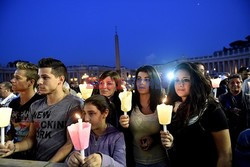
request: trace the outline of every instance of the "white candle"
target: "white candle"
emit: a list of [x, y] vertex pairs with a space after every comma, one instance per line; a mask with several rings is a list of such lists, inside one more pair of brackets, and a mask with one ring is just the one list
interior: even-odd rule
[[163, 125], [163, 128], [164, 132], [167, 132], [167, 125]]
[[4, 145], [5, 139], [5, 131], [4, 127], [1, 127], [1, 144]]
[[159, 105], [157, 105], [157, 110], [159, 122], [162, 126], [163, 124], [163, 129], [166, 133], [167, 131], [167, 127], [166, 125], [171, 123], [171, 121], [173, 106], [171, 105], [167, 105], [163, 103]]
[[214, 91], [214, 98], [218, 97], [217, 96], [217, 88], [214, 88], [213, 93]]
[[[80, 139], [81, 141], [80, 136], [79, 134], [83, 132], [82, 131], [83, 127], [81, 126], [83, 126], [81, 117], [77, 114], [76, 113], [76, 117], [78, 118], [78, 133], [79, 141]], [[82, 157], [85, 158], [85, 156], [84, 149], [80, 150]]]

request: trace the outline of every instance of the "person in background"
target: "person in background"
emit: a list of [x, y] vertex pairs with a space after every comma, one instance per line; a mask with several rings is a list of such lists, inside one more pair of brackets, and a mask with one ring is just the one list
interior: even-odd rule
[[[202, 74], [209, 82], [212, 88], [212, 83], [210, 79], [212, 78], [208, 75], [208, 74], [205, 68], [205, 64], [204, 64], [200, 62], [194, 62], [194, 63], [197, 67], [198, 71], [202, 73]], [[211, 89], [210, 95], [213, 96], [214, 92], [213, 93], [213, 89]]]
[[240, 75], [238, 74], [234, 74], [228, 77], [228, 86], [229, 92], [219, 96], [219, 100], [222, 106], [228, 120], [229, 127], [232, 145], [233, 150], [234, 150], [239, 133], [247, 128], [247, 123], [246, 114], [247, 110], [245, 104], [243, 103], [242, 88], [242, 79]]
[[121, 128], [119, 122], [120, 115], [122, 114], [121, 109], [121, 104], [120, 100], [118, 96], [119, 94], [122, 90], [121, 83], [121, 79], [119, 74], [115, 71], [106, 71], [102, 73], [99, 78], [98, 89], [94, 89], [93, 95], [94, 94], [98, 94], [102, 95], [106, 97], [110, 100], [111, 104], [111, 107], [109, 117], [107, 118], [107, 122], [111, 124], [118, 129], [121, 130]]
[[220, 97], [219, 96], [228, 92], [228, 85], [227, 87], [228, 83], [228, 77], [226, 76], [222, 76], [221, 79], [221, 81], [219, 85], [219, 88], [217, 88], [217, 92], [216, 97]]
[[12, 84], [9, 82], [4, 82], [0, 83], [0, 95], [1, 99], [2, 99], [0, 103], [0, 107], [8, 107], [10, 102], [15, 98], [16, 98], [16, 95], [13, 93], [12, 88]]
[[107, 119], [110, 109], [110, 102], [108, 98], [104, 96], [100, 95], [94, 95], [89, 98], [85, 100], [84, 107], [82, 112], [82, 116], [85, 122], [91, 123], [91, 130], [89, 142], [89, 147], [85, 151], [85, 156], [87, 156], [84, 160], [81, 155], [78, 151], [73, 151], [70, 155], [67, 161], [68, 166], [72, 167], [83, 166], [100, 166], [104, 167], [108, 166], [117, 167], [125, 167], [126, 165], [125, 145], [124, 136], [122, 132], [120, 132], [114, 127], [110, 124], [106, 122], [106, 117]]
[[238, 138], [237, 141], [235, 152], [235, 166], [238, 167], [249, 167], [250, 165], [250, 129], [246, 129], [240, 133]]
[[67, 95], [63, 90], [63, 84], [67, 78], [67, 70], [65, 65], [60, 61], [55, 59], [49, 58], [42, 58], [38, 63], [38, 72], [39, 78], [37, 82], [38, 86], [39, 93], [45, 96], [45, 97], [32, 103], [30, 107], [30, 111], [28, 115], [28, 122], [30, 123], [28, 135], [20, 142], [14, 143], [11, 141], [6, 142], [5, 146], [0, 145], [0, 156], [4, 157], [14, 153], [28, 150], [35, 146], [35, 159], [41, 161], [60, 162], [64, 161], [67, 156], [70, 152], [72, 148], [72, 144], [68, 133], [67, 132], [67, 126], [68, 126], [77, 121], [74, 114], [80, 111], [83, 103], [81, 99], [75, 96], [71, 95]]
[[[12, 88], [12, 84], [9, 82], [3, 82], [1, 83], [0, 84], [0, 95], [1, 99], [0, 103], [0, 107], [8, 107], [10, 102], [15, 98], [16, 98], [16, 95], [13, 93]], [[6, 135], [10, 128], [10, 126], [9, 124], [6, 128], [5, 126], [5, 139], [8, 140], [8, 136]]]
[[242, 90], [242, 94], [243, 102], [246, 107], [247, 111], [246, 110], [247, 123], [247, 127], [250, 128], [250, 77], [248, 77], [243, 83]]
[[248, 67], [242, 67], [238, 70], [238, 74], [241, 75], [243, 81], [244, 83], [244, 80], [248, 78], [250, 75], [250, 71]]
[[199, 71], [204, 75], [207, 80], [209, 80], [210, 84], [212, 82], [210, 80], [211, 78], [206, 70], [206, 67], [204, 63], [199, 62], [195, 62], [193, 63], [197, 66], [198, 70]]
[[[167, 92], [167, 104], [173, 105], [172, 121], [168, 127], [169, 131], [174, 137], [174, 142], [171, 149], [169, 149], [170, 157], [173, 167], [187, 166], [198, 167], [220, 167], [225, 166], [230, 167], [232, 159], [231, 156], [231, 145], [227, 121], [224, 113], [219, 104], [210, 96], [211, 88], [209, 81], [205, 79], [204, 75], [202, 75], [195, 64], [189, 62], [185, 62], [180, 64], [175, 68], [174, 73], [175, 78], [171, 81], [168, 94]], [[162, 142], [166, 141], [167, 135], [162, 133], [161, 138]]]
[[[31, 63], [25, 62], [17, 62], [15, 71], [12, 79], [11, 80], [12, 86], [12, 90], [17, 93], [19, 94], [19, 96], [11, 101], [9, 105], [10, 108], [12, 108], [11, 121], [11, 127], [9, 131], [7, 132], [8, 140], [13, 140], [14, 143], [19, 142], [20, 142], [28, 135], [30, 123], [27, 121], [29, 113], [29, 108], [30, 106], [33, 102], [42, 98], [42, 96], [38, 95], [35, 91], [35, 86], [36, 88], [38, 77], [39, 79], [38, 73], [38, 69], [36, 65]], [[33, 159], [33, 154], [32, 149], [28, 151], [22, 152], [12, 155], [12, 158], [19, 159]]]
[[[135, 93], [133, 99], [133, 104], [132, 111], [128, 112], [129, 116], [122, 115], [120, 118], [120, 123], [123, 128], [128, 128], [132, 136], [126, 137], [127, 141], [127, 154], [130, 154], [126, 161], [129, 161], [133, 158], [135, 162], [134, 166], [138, 167], [155, 166], [162, 167], [168, 166], [167, 155], [166, 151], [164, 147], [161, 143], [160, 136], [161, 127], [159, 123], [156, 108], [158, 104], [162, 103], [163, 97], [161, 86], [161, 81], [158, 73], [154, 67], [148, 65], [138, 68], [136, 72]], [[171, 135], [167, 133], [166, 136], [167, 140], [171, 143], [173, 139]], [[167, 144], [167, 147], [172, 144]]]
[[71, 88], [70, 87], [68, 83], [68, 82], [65, 81], [63, 85], [63, 89], [66, 94], [71, 94], [75, 96], [77, 96], [77, 94], [75, 90]]
[[205, 65], [203, 63], [199, 62], [194, 62], [195, 65], [197, 65], [199, 71], [205, 76], [206, 74]]

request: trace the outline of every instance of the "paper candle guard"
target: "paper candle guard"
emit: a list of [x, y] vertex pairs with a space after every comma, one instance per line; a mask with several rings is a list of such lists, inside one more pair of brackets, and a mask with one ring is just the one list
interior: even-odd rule
[[121, 110], [126, 113], [127, 112], [131, 110], [132, 102], [132, 92], [130, 91], [126, 91], [125, 89], [125, 91], [120, 93], [119, 96], [121, 103]]
[[82, 122], [82, 129], [79, 133], [79, 123], [76, 123], [71, 125], [67, 127], [72, 141], [75, 149], [78, 150], [82, 150], [88, 148], [89, 144], [90, 132], [91, 128], [91, 124], [86, 122]]
[[0, 110], [0, 127], [5, 127], [9, 125], [10, 121], [11, 114], [12, 112], [12, 108], [6, 107], [1, 107]]
[[171, 122], [172, 112], [173, 106], [171, 105], [165, 105], [164, 103], [164, 106], [157, 106], [157, 110], [159, 121], [160, 124], [165, 125], [170, 124]]
[[0, 110], [0, 119], [1, 135], [1, 144], [4, 144], [5, 138], [5, 130], [4, 128], [8, 126], [10, 123], [10, 119], [12, 111], [12, 108], [6, 107], [1, 107]]
[[157, 111], [159, 122], [162, 126], [163, 124], [163, 128], [166, 133], [167, 130], [167, 126], [165, 126], [171, 123], [171, 120], [173, 107], [174, 106], [170, 105], [161, 104], [157, 106]]
[[85, 100], [91, 96], [93, 91], [93, 87], [94, 89], [93, 85], [84, 83], [85, 84], [80, 84], [79, 87], [81, 94], [83, 99]]
[[219, 85], [221, 81], [221, 78], [217, 78], [215, 79], [211, 79], [213, 89], [214, 88], [219, 88]]
[[217, 87], [218, 89], [221, 81], [221, 78], [217, 78], [215, 79], [211, 79], [212, 85], [213, 89], [214, 87], [213, 93], [214, 91], [214, 96], [216, 99], [217, 93]]

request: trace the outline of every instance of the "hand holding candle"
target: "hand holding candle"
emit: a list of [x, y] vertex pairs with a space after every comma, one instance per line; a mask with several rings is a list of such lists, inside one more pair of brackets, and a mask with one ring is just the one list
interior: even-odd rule
[[173, 106], [171, 105], [167, 105], [163, 103], [165, 102], [161, 103], [163, 104], [157, 105], [157, 110], [159, 122], [162, 126], [163, 124], [163, 128], [166, 133], [167, 130], [167, 126], [165, 126], [171, 123], [171, 121]]
[[4, 145], [5, 139], [5, 127], [9, 125], [10, 123], [10, 119], [12, 111], [12, 108], [6, 107], [1, 107], [0, 110], [0, 119], [1, 135], [1, 144]]
[[93, 89], [94, 88], [93, 85], [89, 84], [88, 85], [85, 81], [84, 84], [80, 84], [79, 87], [81, 94], [83, 99], [85, 100], [91, 96], [92, 95]]
[[127, 115], [127, 112], [131, 110], [132, 104], [132, 93], [131, 91], [127, 91], [126, 88], [124, 91], [119, 94], [119, 96], [121, 103], [121, 109], [124, 113], [124, 115]]
[[78, 123], [73, 124], [67, 127], [72, 141], [75, 149], [80, 151], [83, 158], [85, 157], [84, 150], [84, 149], [88, 148], [89, 144], [90, 132], [91, 128], [91, 124], [86, 122], [82, 122], [82, 120], [78, 114], [76, 114], [76, 116], [78, 119]]

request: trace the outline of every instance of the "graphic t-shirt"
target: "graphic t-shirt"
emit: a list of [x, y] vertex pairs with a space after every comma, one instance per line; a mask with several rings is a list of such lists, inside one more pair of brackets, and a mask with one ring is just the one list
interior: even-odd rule
[[35, 94], [30, 100], [23, 105], [20, 105], [20, 97], [18, 97], [10, 102], [9, 107], [12, 108], [11, 121], [11, 128], [9, 132], [8, 133], [9, 139], [14, 139], [14, 142], [19, 142], [23, 140], [23, 138], [27, 136], [29, 131], [29, 125], [28, 118], [30, 105], [37, 100], [38, 100], [44, 97], [37, 94]]
[[36, 131], [36, 160], [47, 161], [53, 157], [58, 150], [64, 145], [67, 140], [67, 126], [77, 121], [75, 117], [75, 113], [78, 112], [79, 114], [83, 101], [79, 98], [72, 95], [68, 95], [59, 102], [53, 105], [48, 105], [46, 98], [37, 101], [31, 105], [30, 110], [29, 120], [34, 124]]

